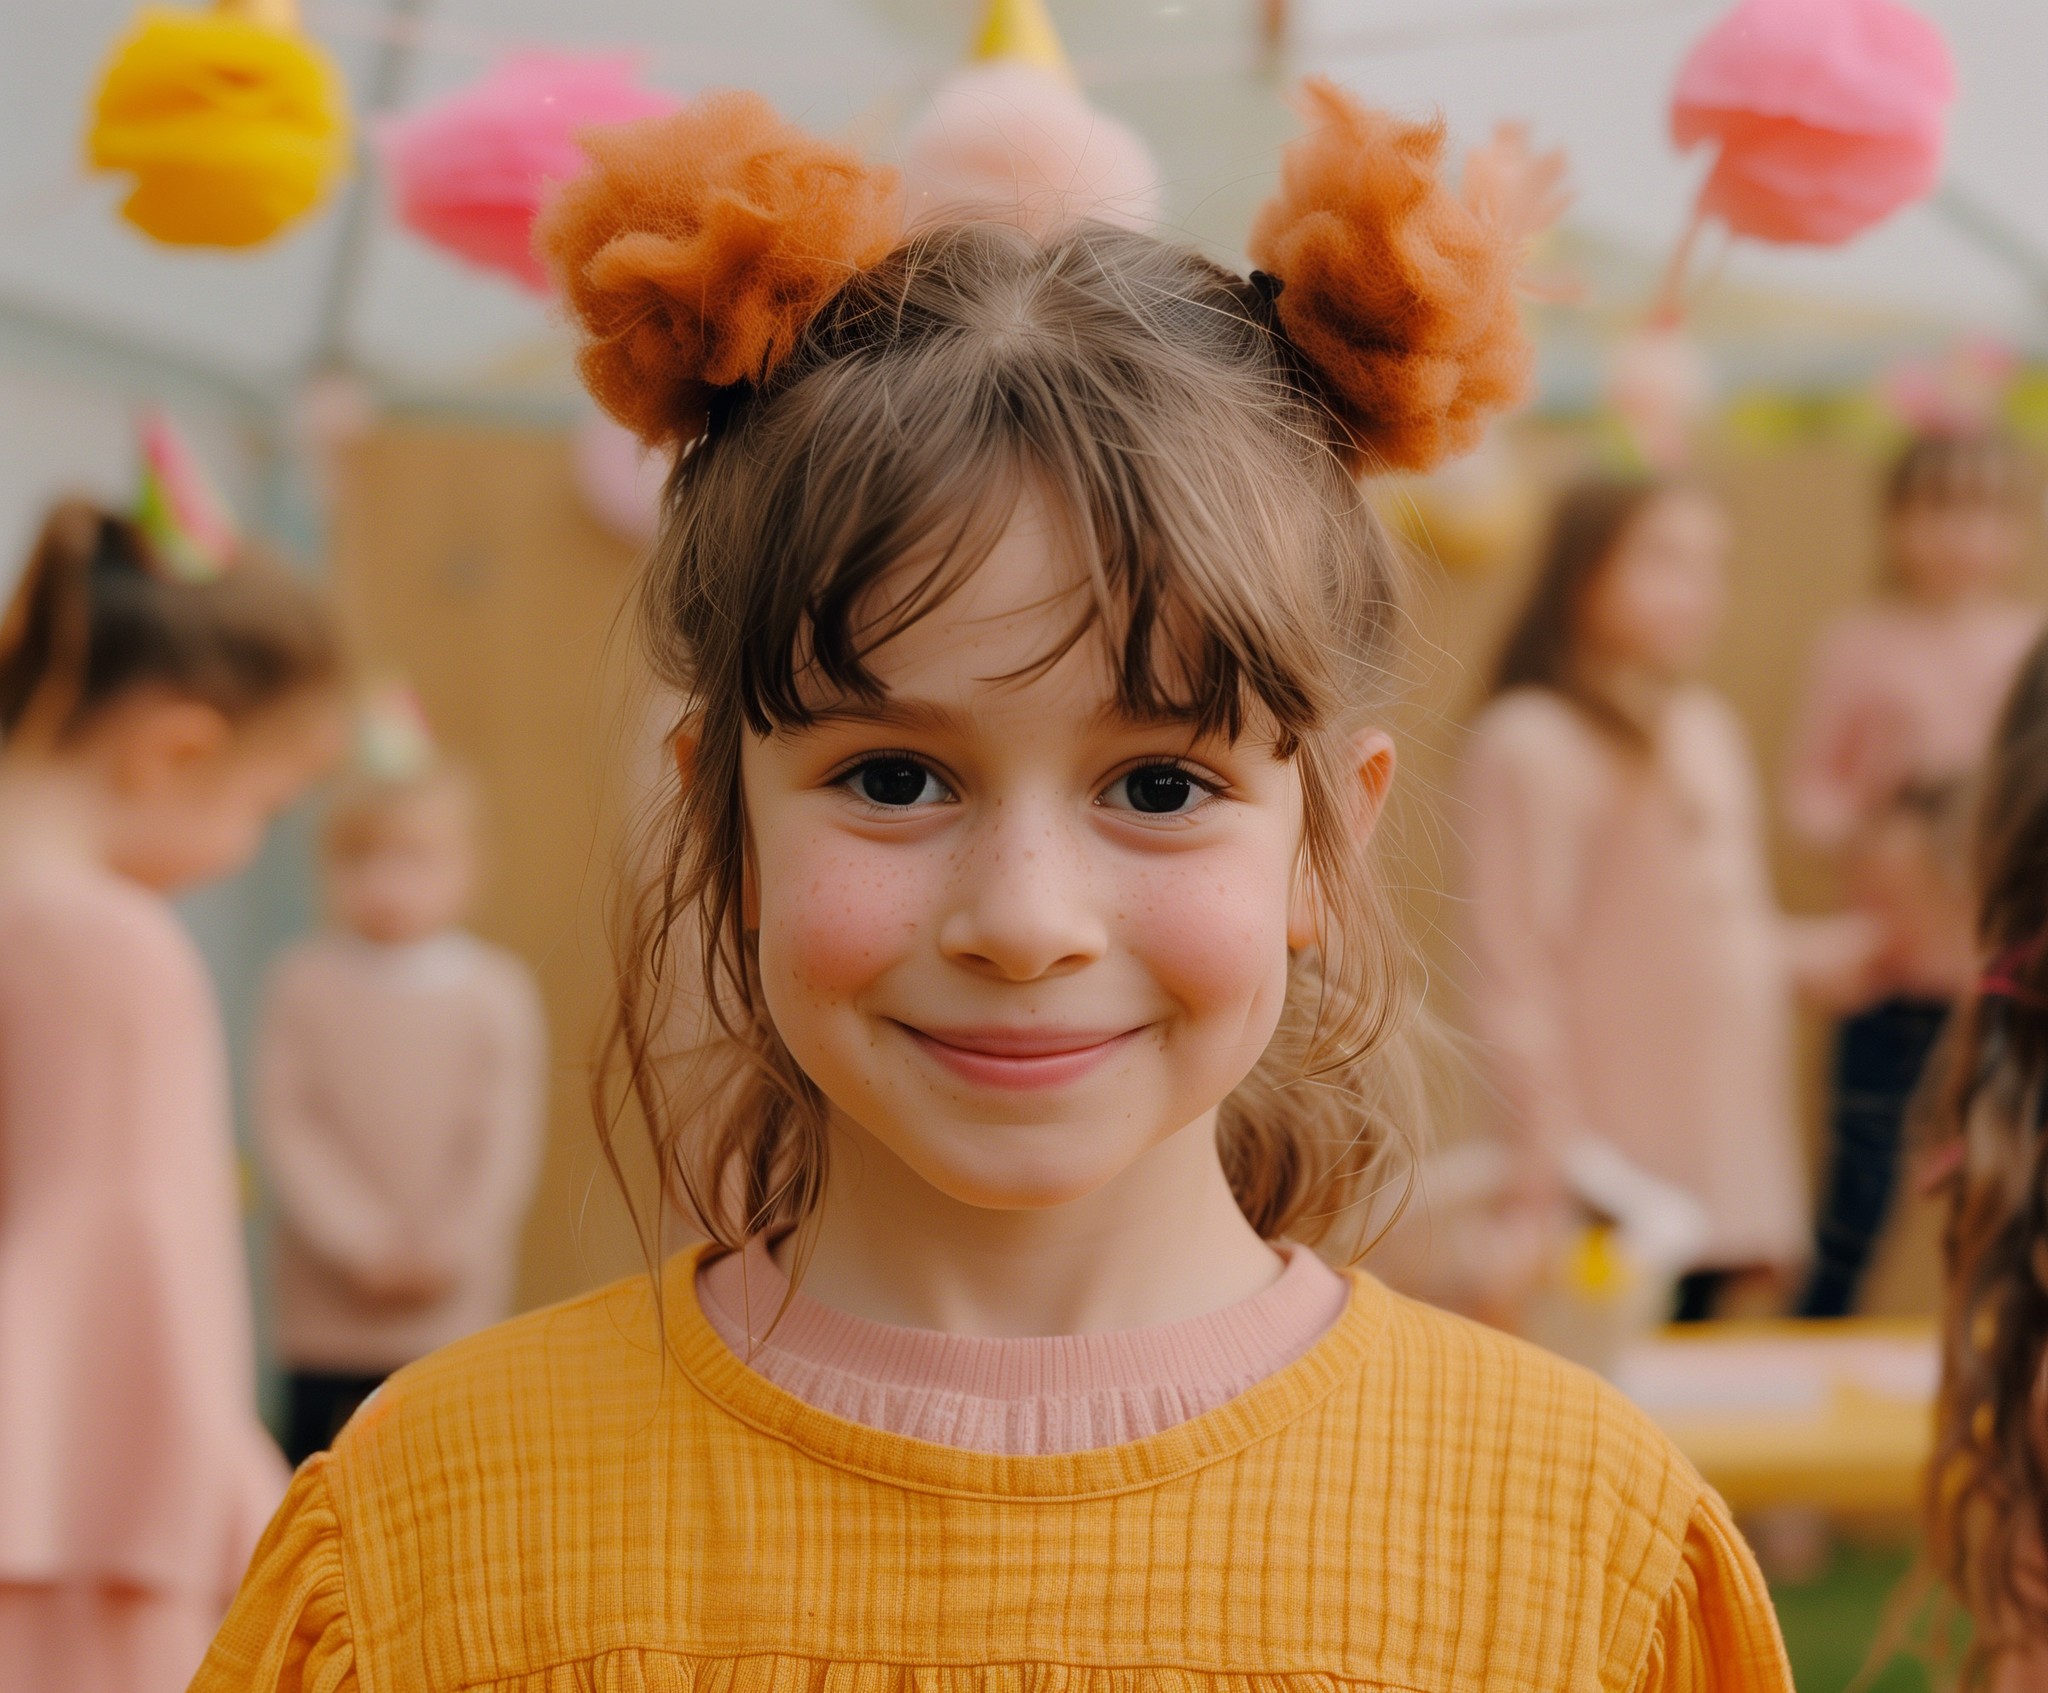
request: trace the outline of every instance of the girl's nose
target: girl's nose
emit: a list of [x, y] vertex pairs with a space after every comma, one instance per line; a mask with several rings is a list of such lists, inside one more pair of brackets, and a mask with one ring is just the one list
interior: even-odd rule
[[1079, 844], [1065, 839], [1056, 824], [998, 816], [968, 846], [969, 857], [939, 931], [938, 947], [948, 959], [1017, 983], [1064, 973], [1101, 957], [1107, 946], [1107, 926], [1093, 903]]

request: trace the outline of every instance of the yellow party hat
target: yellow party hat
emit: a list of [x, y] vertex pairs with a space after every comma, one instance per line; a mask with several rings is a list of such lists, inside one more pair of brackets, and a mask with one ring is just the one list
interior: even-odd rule
[[1043, 0], [989, 0], [971, 55], [973, 61], [1021, 60], [1071, 83], [1075, 79]]

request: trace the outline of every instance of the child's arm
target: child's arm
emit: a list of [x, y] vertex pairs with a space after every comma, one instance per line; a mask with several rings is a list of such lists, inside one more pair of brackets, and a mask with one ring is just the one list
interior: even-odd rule
[[1898, 756], [1899, 728], [1870, 685], [1871, 657], [1851, 626], [1830, 631], [1817, 647], [1800, 705], [1795, 714], [1784, 785], [1784, 817], [1791, 834], [1811, 849], [1828, 853], [1845, 851], [1875, 806], [1887, 798], [1905, 772]]
[[1678, 1575], [1662, 1601], [1647, 1657], [1634, 1685], [1638, 1693], [1792, 1693], [1792, 1679], [1768, 1590], [1751, 1555], [1718, 1496], [1707, 1492], [1694, 1510]]
[[297, 1238], [368, 1297], [379, 1301], [402, 1296], [411, 1282], [400, 1217], [354, 1167], [331, 1124], [324, 1120], [306, 1069], [307, 1032], [319, 1016], [319, 1007], [308, 1002], [307, 984], [288, 963], [271, 979], [253, 1065], [254, 1117], [265, 1170], [284, 1218]]
[[1867, 912], [1853, 911], [1827, 916], [1783, 916], [1779, 924], [1788, 977], [1801, 998], [1818, 1009], [1837, 1014], [1850, 1014], [1880, 998], [1886, 985], [1885, 964], [1888, 945], [1884, 924]]

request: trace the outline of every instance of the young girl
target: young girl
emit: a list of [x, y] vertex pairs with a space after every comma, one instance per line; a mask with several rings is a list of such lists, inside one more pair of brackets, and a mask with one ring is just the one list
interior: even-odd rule
[[1980, 981], [1959, 1008], [1927, 1095], [1934, 1161], [1950, 1188], [1943, 1377], [1928, 1492], [1928, 1545], [1932, 1565], [1970, 1614], [1974, 1627], [1964, 1681], [2013, 1693], [2041, 1693], [2048, 1676], [2048, 1466], [2044, 1466], [2044, 1362], [2048, 1362], [2048, 1036], [2048, 641], [2028, 654], [1998, 725], [1983, 780], [1974, 854], [1979, 903], [1975, 938], [1985, 963]]
[[409, 764], [359, 769], [329, 807], [322, 846], [331, 926], [282, 958], [270, 980], [256, 1066], [256, 1126], [280, 1212], [275, 1256], [277, 1352], [286, 1370], [286, 1451], [295, 1463], [327, 1444], [360, 1402], [394, 1368], [505, 1316], [511, 1307], [518, 1235], [537, 1171], [545, 1104], [545, 1024], [533, 978], [521, 961], [462, 930], [476, 875], [476, 798], [468, 779], [423, 743]]
[[285, 1483], [285, 1470], [256, 1417], [249, 1302], [221, 1032], [204, 966], [164, 896], [242, 866], [273, 815], [311, 779], [338, 741], [337, 652], [322, 606], [297, 579], [247, 552], [205, 561], [209, 576], [126, 518], [73, 502], [50, 515], [0, 629], [0, 1689], [146, 1693], [181, 1687], [197, 1665]]
[[[685, 439], [642, 609], [660, 674], [685, 697], [671, 856], [641, 922], [619, 1045], [665, 1188], [714, 1240], [639, 1278], [474, 1338], [396, 1375], [299, 1479], [197, 1684], [201, 1689], [995, 1687], [1547, 1687], [1789, 1686], [1764, 1590], [1722, 1506], [1643, 1417], [1570, 1366], [1326, 1268], [1305, 1246], [1366, 1194], [1398, 1111], [1388, 1044], [1402, 998], [1398, 935], [1361, 853], [1393, 766], [1373, 716], [1398, 657], [1390, 549], [1352, 481], [1364, 461], [1431, 462], [1520, 386], [1512, 240], [1434, 184], [1442, 131], [1393, 123], [1314, 85], [1315, 124], [1255, 232], [1252, 282], [1172, 243], [1090, 222], [1036, 236], [991, 223], [897, 230], [895, 183], [737, 94], [587, 141], [596, 166], [555, 201], [541, 236], [586, 335], [586, 380], [647, 437]], [[682, 938], [700, 942], [709, 1050], [668, 1063]]]
[[1468, 841], [1473, 1010], [1517, 1138], [1538, 1164], [1563, 1173], [1592, 1141], [1697, 1199], [1708, 1224], [1680, 1290], [1679, 1317], [1705, 1317], [1732, 1273], [1795, 1267], [1804, 1257], [1808, 1210], [1793, 1108], [1789, 993], [1796, 972], [1815, 982], [1852, 966], [1859, 936], [1832, 924], [1790, 924], [1778, 914], [1768, 880], [1757, 781], [1742, 731], [1728, 705], [1693, 679], [1721, 622], [1727, 525], [1714, 501], [1691, 487], [1643, 481], [1586, 483], [1564, 496], [1534, 589], [1507, 642], [1469, 750], [1462, 827]]
[[1913, 440], [1896, 462], [1884, 494], [1896, 592], [1884, 601], [1849, 612], [1824, 633], [1816, 653], [1788, 775], [1786, 815], [1795, 833], [1840, 864], [1852, 901], [1883, 923], [1886, 946], [1867, 1004], [1839, 1027], [1834, 1061], [1831, 1165], [1816, 1232], [1816, 1262], [1800, 1308], [1808, 1316], [1838, 1316], [1850, 1311], [1892, 1199], [1905, 1109], [1952, 1005], [1971, 977], [1968, 894], [1947, 837], [1960, 830], [1959, 795], [1983, 754], [2000, 701], [2041, 622], [2039, 609], [2012, 598], [2010, 582], [2030, 540], [2033, 480], [2016, 444], [1991, 434], [1934, 434]]

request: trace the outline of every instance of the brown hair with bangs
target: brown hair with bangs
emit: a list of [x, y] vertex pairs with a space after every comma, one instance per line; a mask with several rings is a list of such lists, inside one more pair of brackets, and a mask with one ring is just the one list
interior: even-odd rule
[[1919, 505], [1985, 504], [2024, 507], [2032, 490], [2033, 473], [2026, 451], [2014, 437], [2000, 430], [1988, 428], [1927, 430], [1912, 436], [1899, 451], [1888, 470], [1883, 485], [1883, 509], [1891, 517]]
[[645, 1121], [665, 1198], [723, 1245], [799, 1226], [820, 1203], [826, 1172], [825, 1102], [780, 1042], [765, 1007], [741, 892], [748, 847], [739, 773], [743, 737], [807, 723], [824, 700], [880, 698], [867, 656], [946, 597], [980, 562], [1030, 480], [1064, 522], [1089, 573], [1089, 600], [1056, 652], [1094, 634], [1110, 643], [1121, 707], [1235, 735], [1254, 725], [1298, 764], [1305, 798], [1304, 856], [1328, 912], [1319, 946], [1295, 957], [1280, 1033], [1219, 1114], [1222, 1160], [1240, 1206], [1262, 1235], [1317, 1240], [1364, 1198], [1413, 1095], [1398, 1033], [1413, 1001], [1411, 956], [1353, 831], [1348, 735], [1388, 703], [1395, 660], [1397, 557], [1345, 467], [1346, 438], [1274, 317], [1271, 293], [1179, 245], [1086, 223], [1044, 241], [995, 224], [928, 229], [845, 282], [763, 384], [728, 394], [669, 482], [662, 532], [643, 587], [641, 624], [658, 679], [682, 697], [695, 765], [660, 828], [658, 877], [625, 912], [618, 1008], [595, 1091], [608, 1155], [624, 1114]]

